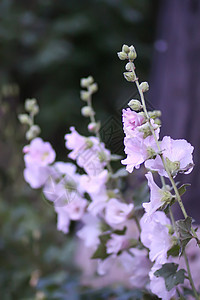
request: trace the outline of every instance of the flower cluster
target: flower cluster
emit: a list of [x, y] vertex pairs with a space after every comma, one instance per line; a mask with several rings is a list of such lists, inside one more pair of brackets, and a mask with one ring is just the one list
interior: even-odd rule
[[[57, 229], [67, 234], [70, 229], [70, 223], [74, 221], [80, 223], [75, 232], [81, 246], [81, 253], [84, 253], [83, 248], [87, 249], [85, 257], [80, 260], [95, 265], [97, 273], [102, 276], [111, 276], [109, 282], [126, 281], [129, 287], [136, 287], [155, 294], [160, 298], [168, 300], [184, 292], [184, 287], [188, 288], [193, 296], [198, 300], [198, 274], [196, 262], [200, 262], [200, 253], [196, 243], [200, 243], [197, 232], [192, 227], [192, 219], [187, 215], [182, 202], [181, 196], [185, 190], [185, 185], [178, 187], [174, 180], [179, 172], [189, 174], [194, 167], [192, 155], [194, 149], [186, 140], [174, 140], [167, 135], [160, 141], [160, 111], [147, 112], [144, 94], [150, 88], [146, 82], [139, 83], [135, 71], [134, 61], [137, 56], [133, 46], [124, 45], [118, 55], [121, 60], [128, 60], [124, 76], [127, 81], [136, 83], [141, 100], [133, 99], [128, 103], [129, 107], [122, 110], [123, 129], [125, 136], [124, 141], [126, 158], [120, 162], [127, 167], [119, 170], [112, 171], [112, 160], [121, 158], [110, 153], [100, 138], [100, 122], [96, 121], [92, 103], [92, 96], [97, 90], [97, 85], [91, 76], [81, 79], [81, 87], [87, 89], [81, 91], [81, 99], [87, 104], [80, 110], [84, 117], [89, 118], [88, 131], [94, 135], [87, 137], [83, 136], [76, 131], [75, 127], [70, 127], [70, 131], [65, 136], [65, 145], [68, 151], [69, 162], [55, 162], [56, 155], [51, 145], [36, 136], [40, 132], [25, 135], [32, 142], [23, 148], [25, 165], [24, 178], [33, 189], [42, 188], [45, 197], [53, 206], [57, 215]], [[135, 169], [139, 169], [143, 163], [146, 170], [146, 177], [150, 192], [150, 201], [136, 207], [131, 194], [119, 189], [124, 178]], [[34, 128], [33, 114], [39, 110], [32, 108], [37, 106], [36, 100], [28, 110], [31, 116], [20, 115], [20, 121]], [[185, 219], [175, 222], [171, 208], [175, 201], [179, 203]], [[123, 280], [116, 277], [118, 273], [123, 274]], [[94, 273], [85, 281], [87, 285]], [[25, 108], [31, 106], [26, 103]]]

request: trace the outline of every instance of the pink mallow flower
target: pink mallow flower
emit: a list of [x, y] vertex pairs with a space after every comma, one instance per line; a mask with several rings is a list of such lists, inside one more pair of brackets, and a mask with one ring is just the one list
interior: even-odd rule
[[151, 268], [152, 264], [148, 258], [147, 256], [148, 254], [146, 249], [141, 249], [133, 248], [129, 250], [129, 253], [125, 251], [123, 251], [119, 258], [121, 262], [121, 263], [126, 271], [130, 276], [129, 280], [131, 284], [133, 287], [142, 288], [146, 287], [146, 286], [149, 281], [149, 272]]
[[31, 164], [33, 164], [39, 166], [47, 166], [54, 162], [56, 154], [51, 145], [49, 142], [45, 142], [40, 138], [36, 138], [31, 141], [30, 145], [28, 145], [23, 148], [23, 152], [25, 153], [24, 158], [26, 166], [28, 166]]
[[105, 218], [106, 222], [112, 226], [114, 226], [118, 224], [120, 224], [126, 221], [131, 213], [134, 207], [133, 203], [129, 204], [123, 203], [119, 201], [116, 199], [113, 198], [108, 201], [108, 202], [105, 209]]
[[122, 117], [124, 133], [126, 134], [126, 137], [132, 137], [133, 132], [136, 128], [138, 126], [142, 125], [143, 121], [144, 121], [144, 117], [140, 114], [133, 111], [129, 108], [122, 110]]
[[32, 188], [39, 188], [43, 186], [51, 173], [51, 168], [49, 165], [54, 162], [56, 154], [52, 147], [50, 143], [46, 142], [45, 142], [40, 138], [36, 138], [31, 141], [30, 145], [25, 146], [23, 150], [24, 154], [25, 152], [24, 159], [26, 168], [25, 168], [24, 172], [24, 176], [25, 180], [29, 183]]
[[[148, 185], [150, 189], [150, 202], [148, 203], [143, 203], [143, 206], [148, 216], [152, 216], [153, 213], [165, 203], [163, 201], [166, 197], [167, 199], [167, 192], [166, 192], [158, 187], [155, 182], [154, 182], [152, 173], [150, 172], [149, 172], [145, 175], [148, 181]], [[170, 196], [170, 193], [169, 194]]]
[[84, 244], [86, 247], [90, 247], [94, 249], [96, 249], [99, 243], [100, 243], [99, 239], [99, 235], [101, 234], [100, 224], [100, 220], [97, 218], [89, 214], [85, 214], [82, 220], [84, 224], [82, 228], [77, 232], [77, 236], [81, 239], [83, 240]]
[[94, 137], [89, 137], [87, 138], [82, 136], [78, 134], [74, 127], [70, 127], [71, 133], [65, 135], [66, 144], [65, 144], [68, 149], [72, 150], [68, 155], [70, 159], [76, 160], [78, 165], [84, 169], [88, 175], [94, 176], [102, 172], [107, 163], [110, 159], [110, 151], [106, 149], [104, 144], [100, 142], [98, 138]]
[[[173, 175], [174, 176], [176, 175], [178, 171], [182, 171], [186, 174], [190, 173], [192, 171], [193, 167], [193, 157], [192, 155], [194, 148], [190, 143], [183, 139], [174, 140], [170, 137], [169, 136], [165, 136], [160, 144], [161, 149], [165, 160], [168, 159], [173, 163], [177, 163], [177, 171], [176, 169]], [[159, 155], [157, 155], [155, 159], [150, 159], [145, 162], [145, 167], [148, 169], [156, 171], [162, 176], [168, 177], [168, 175], [164, 168], [162, 161]]]
[[140, 221], [141, 229], [141, 240], [144, 245], [145, 246], [150, 249], [149, 256], [149, 257], [152, 262], [156, 261], [158, 263], [163, 264], [167, 262], [167, 252], [172, 246], [172, 239], [170, 235], [169, 236], [169, 231], [168, 226], [171, 225], [170, 221], [167, 217], [164, 212], [158, 211], [153, 214], [151, 218], [150, 219], [146, 213], [145, 213], [141, 219]]

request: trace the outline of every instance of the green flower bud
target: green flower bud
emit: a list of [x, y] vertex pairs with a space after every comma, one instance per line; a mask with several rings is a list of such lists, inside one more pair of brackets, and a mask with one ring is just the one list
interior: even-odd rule
[[82, 106], [81, 113], [84, 117], [90, 117], [94, 115], [94, 113], [93, 109], [89, 106], [84, 106], [83, 108]]
[[166, 156], [166, 160], [167, 166], [170, 172], [173, 177], [177, 175], [177, 174], [180, 169], [180, 162], [178, 161], [173, 162], [169, 160]]
[[154, 121], [154, 123], [160, 126], [162, 125], [160, 124], [162, 124], [160, 119], [158, 118], [157, 117]]
[[120, 60], [126, 60], [128, 58], [126, 53], [124, 52], [118, 52], [117, 54]]
[[130, 51], [129, 46], [128, 46], [124, 44], [122, 47], [122, 52], [124, 52], [128, 54]]
[[90, 97], [91, 93], [90, 95], [90, 92], [82, 90], [80, 92], [80, 96], [81, 100], [86, 101], [88, 101]]
[[35, 99], [27, 99], [25, 102], [25, 110], [29, 112], [32, 112], [34, 109], [36, 105], [37, 107], [37, 100]]
[[18, 118], [21, 124], [26, 124], [31, 125], [32, 121], [30, 117], [26, 114], [20, 114], [19, 113]]
[[128, 71], [132, 71], [133, 68], [134, 70], [134, 64], [132, 62], [128, 62], [125, 67], [126, 70]]
[[91, 85], [94, 81], [94, 80], [92, 76], [90, 76], [86, 78], [82, 78], [80, 82], [81, 87], [86, 88], [88, 88], [90, 84]]
[[128, 106], [135, 111], [140, 111], [142, 109], [142, 105], [141, 105], [140, 101], [133, 99], [129, 101]]
[[140, 90], [141, 88], [142, 92], [145, 92], [149, 90], [149, 84], [146, 82], [142, 82], [140, 85]]
[[155, 110], [153, 111], [149, 111], [148, 113], [151, 118], [156, 119], [154, 118], [159, 118], [161, 115], [161, 111], [159, 110]]
[[148, 123], [144, 123], [146, 124], [141, 125], [139, 131], [142, 132], [143, 132], [143, 139], [144, 139], [149, 136], [153, 134], [152, 133], [150, 127]]
[[97, 83], [95, 83], [91, 84], [88, 88], [89, 92], [93, 94], [93, 93], [97, 92], [98, 88], [98, 87]]
[[132, 50], [128, 53], [128, 57], [132, 62], [135, 58], [136, 60], [137, 55], [135, 50], [136, 49]]
[[124, 72], [123, 74], [126, 80], [130, 82], [131, 82], [135, 81], [136, 77], [133, 72]]
[[26, 133], [26, 138], [27, 140], [31, 140], [38, 136], [41, 131], [39, 126], [38, 125], [34, 125], [30, 127], [30, 128]]

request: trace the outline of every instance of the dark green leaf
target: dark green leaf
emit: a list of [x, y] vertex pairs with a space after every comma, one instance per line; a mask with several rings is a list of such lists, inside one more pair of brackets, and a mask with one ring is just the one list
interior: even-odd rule
[[95, 252], [91, 258], [92, 259], [102, 259], [102, 260], [108, 257], [110, 254], [107, 254], [106, 249], [106, 248], [105, 244], [100, 244]]
[[190, 217], [185, 218], [187, 219], [177, 221], [176, 224], [177, 224], [177, 228], [179, 235], [179, 237], [181, 245], [181, 251], [180, 253], [181, 255], [184, 250], [189, 241], [193, 238], [193, 235], [191, 233], [191, 228], [192, 218]]
[[177, 244], [176, 243], [173, 247], [168, 250], [167, 255], [168, 257], [171, 256], [175, 257], [179, 255], [180, 250], [180, 246]]
[[186, 188], [192, 184], [183, 184], [182, 186], [178, 188], [178, 191], [181, 197], [186, 191]]
[[165, 285], [167, 290], [169, 291], [173, 288], [179, 284], [184, 282], [185, 276], [185, 270], [183, 269], [179, 269], [181, 270], [177, 271], [178, 265], [174, 263], [167, 263], [163, 265], [161, 269], [158, 270], [153, 274], [157, 277], [163, 277], [165, 281]]

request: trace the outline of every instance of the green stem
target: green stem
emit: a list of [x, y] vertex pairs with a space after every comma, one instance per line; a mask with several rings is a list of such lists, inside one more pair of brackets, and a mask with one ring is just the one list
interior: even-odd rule
[[[134, 69], [133, 64], [131, 64], [132, 66], [132, 71], [136, 79], [135, 80], [136, 85], [140, 96], [144, 112], [147, 120], [149, 124], [150, 129], [155, 140], [158, 150], [160, 156], [164, 167], [168, 175], [170, 181], [174, 190], [176, 197], [182, 212], [185, 218], [189, 217], [185, 209], [181, 198], [174, 180], [167, 165], [162, 153], [159, 142], [156, 135], [153, 127], [151, 123], [151, 119], [149, 115], [147, 110], [143, 92], [142, 91], [140, 87], [139, 82]], [[193, 234], [194, 237], [198, 240], [197, 234], [193, 228], [191, 228], [191, 230]]]
[[[196, 299], [199, 300], [199, 297], [196, 289], [194, 283], [191, 273], [188, 259], [184, 248], [183, 253], [183, 254], [185, 261], [187, 269], [188, 277], [188, 278]], [[174, 230], [175, 230], [177, 238], [179, 237], [177, 228], [174, 217], [170, 206], [169, 210], [170, 216]]]
[[[87, 102], [88, 106], [93, 110], [91, 111], [95, 111], [93, 109], [92, 102], [92, 101], [91, 94]], [[110, 173], [113, 174], [113, 171], [111, 165], [109, 161], [107, 161], [107, 168]], [[99, 129], [96, 133], [96, 136], [99, 140], [99, 145], [101, 149], [101, 138], [99, 133]], [[93, 123], [96, 123], [96, 120], [93, 113], [90, 117], [90, 121]]]

